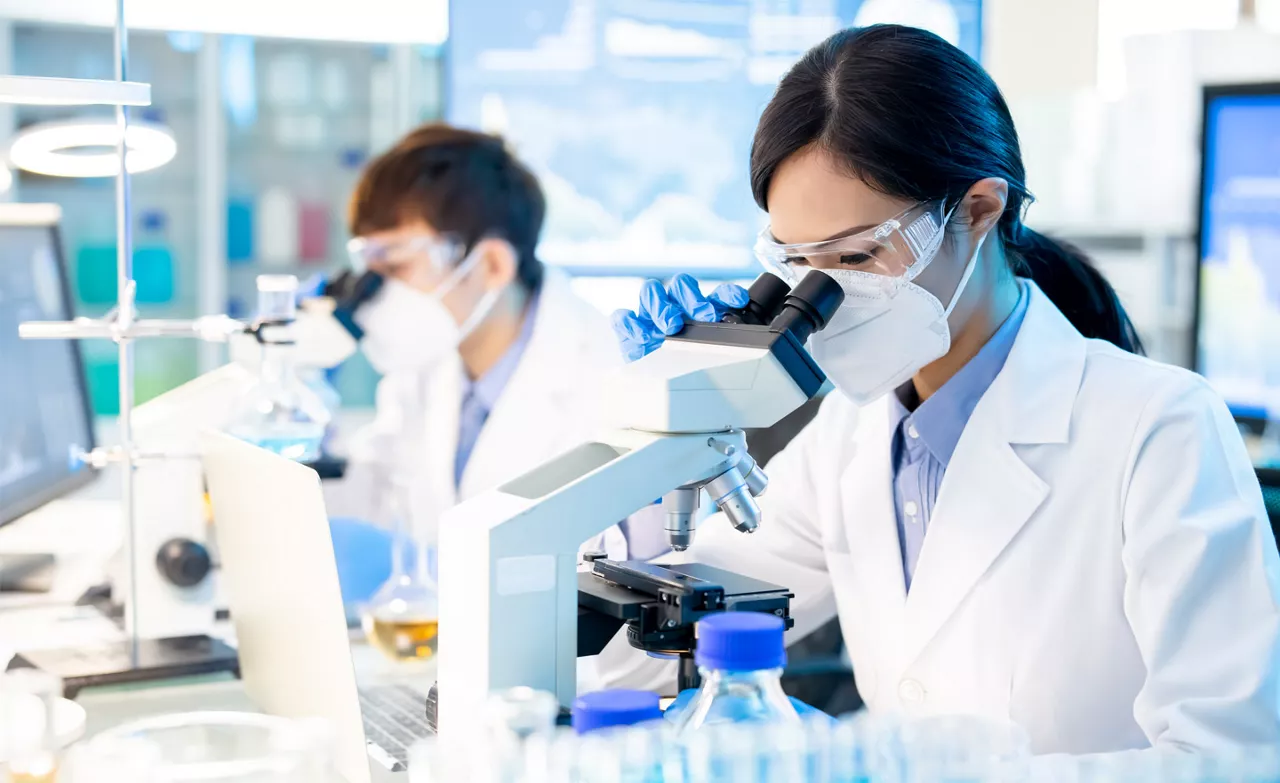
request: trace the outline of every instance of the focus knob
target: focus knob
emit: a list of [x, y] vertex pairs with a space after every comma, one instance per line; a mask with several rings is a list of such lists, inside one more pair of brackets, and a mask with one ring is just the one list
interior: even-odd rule
[[205, 545], [183, 538], [174, 538], [165, 542], [160, 548], [157, 554], [157, 566], [163, 576], [175, 586], [187, 588], [197, 586], [207, 577], [212, 567], [212, 560]]

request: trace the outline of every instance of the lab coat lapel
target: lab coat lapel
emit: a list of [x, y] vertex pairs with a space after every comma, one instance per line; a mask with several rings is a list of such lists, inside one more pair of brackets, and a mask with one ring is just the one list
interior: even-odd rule
[[454, 477], [454, 471], [464, 370], [460, 358], [454, 356], [445, 364], [433, 371], [427, 381], [428, 390], [425, 404], [423, 433], [424, 437], [423, 477], [427, 499], [421, 512], [436, 518], [458, 501]]
[[853, 456], [841, 477], [841, 496], [851, 565], [872, 619], [870, 624], [881, 641], [895, 651], [900, 648], [903, 637], [903, 613], [906, 595], [892, 486], [891, 439], [888, 404], [886, 398], [868, 405], [859, 411], [860, 426], [855, 429]]
[[972, 414], [948, 466], [924, 542], [906, 605], [906, 640], [904, 662], [910, 663], [925, 649], [1047, 497], [1050, 487], [1021, 460], [1013, 444], [1067, 443], [1073, 406], [1084, 369], [1086, 342], [1034, 284], [1027, 282], [1032, 297], [1022, 326], [1005, 365]]

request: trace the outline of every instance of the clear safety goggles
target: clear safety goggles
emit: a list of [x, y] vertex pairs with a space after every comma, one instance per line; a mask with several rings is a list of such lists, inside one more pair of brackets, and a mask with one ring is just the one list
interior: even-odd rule
[[920, 274], [936, 254], [943, 241], [946, 223], [950, 215], [941, 201], [918, 204], [873, 228], [851, 235], [818, 242], [790, 244], [782, 244], [775, 241], [769, 228], [761, 231], [754, 248], [755, 255], [766, 268], [794, 286], [811, 268], [851, 270], [891, 292]]
[[436, 236], [426, 234], [393, 241], [382, 241], [359, 237], [349, 240], [346, 247], [350, 261], [357, 274], [368, 270], [373, 263], [387, 267], [394, 267], [416, 262], [425, 257], [436, 272], [447, 272], [465, 256], [466, 246], [459, 238], [450, 235]]

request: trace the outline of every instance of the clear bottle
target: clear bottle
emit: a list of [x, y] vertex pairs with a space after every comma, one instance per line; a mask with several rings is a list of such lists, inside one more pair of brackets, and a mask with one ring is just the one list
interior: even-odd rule
[[262, 275], [257, 278], [259, 305], [257, 327], [262, 349], [258, 381], [239, 401], [228, 428], [231, 434], [282, 456], [302, 462], [312, 461], [320, 456], [323, 439], [332, 415], [320, 398], [299, 379], [292, 361], [293, 346], [289, 330], [296, 314], [297, 277], [291, 275]]
[[799, 723], [799, 716], [782, 689], [780, 679], [786, 660], [784, 641], [785, 622], [775, 615], [749, 611], [714, 614], [698, 622], [695, 661], [703, 678], [702, 685], [690, 704], [676, 720], [676, 734], [683, 739], [708, 726], [727, 723]]
[[513, 783], [530, 777], [526, 754], [529, 745], [544, 745], [554, 737], [556, 721], [559, 714], [559, 704], [554, 694], [522, 686], [491, 694], [485, 706], [485, 731], [483, 739], [483, 752], [470, 754], [478, 761], [479, 772], [472, 778], [485, 783]]

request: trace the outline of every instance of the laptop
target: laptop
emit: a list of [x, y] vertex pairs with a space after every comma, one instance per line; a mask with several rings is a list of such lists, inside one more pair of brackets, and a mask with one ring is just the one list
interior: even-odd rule
[[265, 713], [292, 718], [317, 717], [327, 720], [334, 734], [332, 747], [337, 770], [348, 783], [368, 783], [407, 780], [407, 748], [427, 734], [425, 683], [421, 690], [402, 685], [358, 689], [350, 648], [349, 636], [319, 477], [314, 470], [217, 431], [202, 435], [202, 453], [210, 498], [216, 520], [223, 581], [237, 637], [242, 677], [248, 697]]

